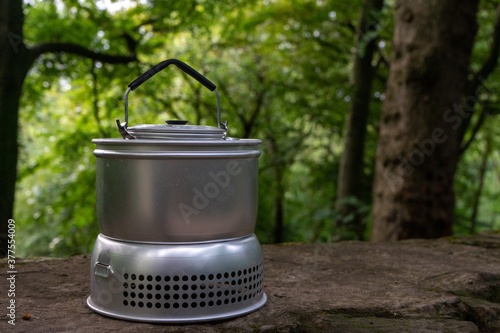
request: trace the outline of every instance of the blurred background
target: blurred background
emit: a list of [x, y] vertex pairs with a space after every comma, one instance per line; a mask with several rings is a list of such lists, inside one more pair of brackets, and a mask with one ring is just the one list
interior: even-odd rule
[[[123, 95], [129, 82], [155, 64], [170, 57], [180, 59], [199, 71], [216, 84], [221, 96], [223, 120], [229, 120], [229, 136], [263, 139], [259, 181], [259, 209], [256, 233], [262, 243], [285, 242], [330, 242], [342, 240], [369, 240], [372, 232], [373, 191], [379, 130], [393, 54], [393, 32], [398, 4], [393, 1], [273, 0], [180, 1], [124, 0], [24, 0], [22, 30], [9, 30], [8, 39], [15, 55], [32, 54], [26, 62], [18, 115], [18, 148], [14, 211], [10, 217], [16, 220], [17, 256], [65, 256], [90, 252], [98, 230], [95, 208], [95, 159], [91, 139], [119, 136], [114, 119], [123, 119]], [[461, 152], [452, 178], [455, 191], [453, 234], [460, 235], [500, 229], [500, 139], [497, 134], [500, 130], [500, 73], [496, 64], [482, 83], [488, 89], [482, 89], [464, 135], [465, 149]], [[192, 124], [216, 125], [215, 101], [212, 93], [175, 68], [160, 73], [130, 95], [130, 124], [163, 123], [165, 119], [186, 119]], [[498, 1], [482, 0], [473, 14], [478, 23], [468, 68], [472, 73], [481, 69], [495, 47]], [[353, 164], [341, 167], [346, 148], [358, 155]], [[367, 110], [362, 117], [349, 121], [359, 109]], [[347, 178], [355, 182], [354, 190], [343, 183]], [[459, 23], [440, 17], [444, 26]]]

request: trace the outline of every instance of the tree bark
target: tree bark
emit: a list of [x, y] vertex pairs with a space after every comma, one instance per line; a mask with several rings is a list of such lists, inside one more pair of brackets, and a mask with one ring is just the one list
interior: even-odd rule
[[353, 230], [358, 230], [358, 238], [363, 239], [362, 216], [356, 214], [357, 208], [345, 200], [350, 197], [360, 200], [363, 194], [364, 164], [364, 158], [366, 129], [369, 112], [372, 82], [374, 75], [374, 68], [371, 63], [377, 47], [377, 38], [380, 12], [383, 6], [383, 0], [365, 0], [361, 11], [358, 30], [356, 38], [357, 50], [355, 55], [352, 80], [353, 98], [350, 108], [344, 144], [344, 148], [339, 167], [337, 198], [336, 208], [343, 217], [354, 213], [352, 224]]
[[95, 52], [77, 44], [69, 43], [42, 43], [30, 48], [26, 47], [23, 40], [23, 22], [24, 18], [22, 5], [22, 1], [16, 0], [0, 1], [0, 131], [1, 135], [0, 144], [0, 257], [6, 256], [8, 241], [8, 219], [13, 219], [15, 188], [17, 173], [18, 143], [18, 124], [20, 100], [24, 81], [29, 70], [36, 59], [42, 54], [62, 52], [74, 54], [103, 62], [115, 64], [136, 61], [136, 55], [112, 55]]
[[285, 230], [284, 225], [284, 202], [285, 196], [284, 173], [283, 166], [277, 163], [274, 167], [276, 178], [275, 209], [275, 218], [274, 226], [275, 224], [274, 235], [274, 243], [282, 243], [284, 240], [284, 234]]
[[18, 150], [17, 138], [18, 134], [18, 111], [23, 81], [27, 73], [26, 62], [27, 53], [23, 43], [23, 33], [22, 26], [23, 22], [22, 1], [14, 0], [0, 1], [0, 124], [1, 128], [0, 149], [0, 257], [5, 256], [7, 251], [8, 220], [13, 218], [14, 199]]
[[284, 211], [285, 189], [284, 170], [285, 172], [285, 161], [281, 157], [281, 156], [276, 139], [273, 134], [268, 134], [267, 141], [269, 142], [271, 153], [274, 158], [272, 165], [273, 171], [275, 177], [274, 200], [274, 219], [273, 242], [276, 243], [282, 243], [284, 240]]
[[397, 1], [394, 22], [393, 52], [385, 100], [383, 106], [376, 157], [376, 171], [374, 183], [374, 198], [372, 240], [377, 241], [413, 238], [431, 238], [450, 235], [452, 231], [454, 211], [454, 200], [453, 181], [460, 150], [460, 141], [454, 117], [459, 117], [463, 96], [466, 86], [472, 47], [477, 29], [476, 14], [478, 7], [478, 0], [413, 0]]

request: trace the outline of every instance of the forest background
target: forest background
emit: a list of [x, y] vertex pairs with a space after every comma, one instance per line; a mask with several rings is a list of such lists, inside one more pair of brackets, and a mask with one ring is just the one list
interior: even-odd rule
[[[432, 195], [424, 200], [416, 199], [411, 189], [399, 186], [407, 177], [377, 170], [377, 160], [386, 168], [387, 149], [380, 148], [380, 134], [394, 133], [398, 130], [385, 126], [394, 93], [387, 94], [399, 58], [393, 54], [402, 42], [398, 30], [408, 18], [403, 10], [410, 10], [414, 21], [453, 33], [459, 17], [452, 14], [421, 19], [422, 6], [445, 13], [451, 10], [438, 2], [371, 0], [337, 1], [317, 0], [271, 1], [202, 1], [25, 0], [21, 6], [10, 0], [1, 4], [0, 12], [10, 17], [0, 22], [4, 48], [0, 51], [14, 63], [23, 61], [25, 74], [20, 76], [22, 93], [14, 124], [12, 108], [7, 107], [4, 92], [0, 125], [5, 137], [14, 127], [18, 148], [13, 155], [13, 142], [2, 140], [2, 171], [12, 172], [8, 157], [15, 156], [15, 202], [10, 206], [8, 177], [2, 179], [2, 229], [5, 236], [7, 218], [16, 220], [19, 256], [63, 256], [90, 252], [99, 230], [95, 211], [95, 161], [91, 139], [103, 137], [119, 137], [114, 119], [123, 118], [123, 94], [128, 83], [152, 66], [165, 59], [177, 58], [189, 64], [215, 83], [221, 95], [223, 121], [228, 119], [231, 136], [263, 139], [259, 171], [259, 209], [256, 233], [261, 242], [327, 242], [356, 239], [367, 240], [389, 228], [375, 221], [381, 210], [390, 211], [384, 202], [374, 201], [374, 183], [414, 199], [405, 203], [422, 210], [417, 201], [425, 202], [427, 214], [410, 222], [421, 226], [434, 223], [436, 230], [421, 232], [419, 227], [404, 233], [379, 235], [377, 240], [445, 236], [451, 233], [429, 217], [445, 214], [454, 236], [500, 229], [500, 138], [500, 72], [497, 65], [500, 39], [499, 1], [482, 0], [473, 8], [466, 8], [450, 0], [440, 2], [463, 10], [478, 29], [472, 29], [470, 57], [465, 56], [467, 71], [459, 101], [469, 106], [472, 89], [475, 98], [456, 149], [451, 149], [457, 167], [448, 173], [454, 190], [451, 214]], [[134, 123], [161, 123], [166, 119], [185, 119], [194, 124], [216, 125], [214, 97], [205, 88], [174, 69], [168, 69], [142, 86], [131, 96], [131, 118]], [[407, 165], [417, 175], [420, 164], [411, 161], [418, 149], [426, 155], [422, 165], [438, 159], [439, 149], [426, 154], [425, 138], [440, 125], [430, 121], [408, 123], [404, 131], [424, 133], [403, 158], [397, 151], [399, 167]], [[2, 73], [21, 71], [4, 63], [0, 71], [3, 88], [11, 84]], [[445, 37], [416, 34], [424, 46]], [[442, 66], [424, 61], [418, 65], [439, 72]], [[428, 173], [421, 187], [436, 180]], [[466, 48], [456, 49], [457, 59], [467, 52]], [[418, 56], [418, 52], [408, 47], [405, 52]], [[439, 92], [443, 97], [452, 86]], [[448, 110], [440, 107], [442, 115]]]

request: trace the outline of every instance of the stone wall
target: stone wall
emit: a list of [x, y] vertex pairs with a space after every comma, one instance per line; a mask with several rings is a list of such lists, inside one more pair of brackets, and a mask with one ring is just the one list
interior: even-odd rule
[[[398, 332], [500, 332], [500, 235], [481, 235], [472, 237], [431, 240], [417, 240], [376, 244], [360, 242], [343, 242], [331, 244], [288, 244], [263, 246], [265, 258], [265, 277], [264, 288], [269, 300], [262, 309], [245, 316], [221, 322], [186, 325], [165, 325], [131, 322], [112, 319], [94, 313], [85, 305], [89, 290], [89, 256], [77, 256], [65, 259], [18, 259], [16, 263], [15, 297], [17, 312], [15, 326], [8, 323], [9, 318], [4, 315], [0, 327], [1, 332], [228, 332]], [[1, 287], [0, 307], [7, 314], [9, 305], [7, 295], [7, 262], [3, 258], [0, 262]]]

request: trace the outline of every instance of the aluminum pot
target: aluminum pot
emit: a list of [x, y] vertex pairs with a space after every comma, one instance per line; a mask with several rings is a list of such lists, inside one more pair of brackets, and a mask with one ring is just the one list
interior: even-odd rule
[[[132, 82], [125, 93], [125, 122], [117, 121], [119, 131], [124, 139], [94, 139], [96, 162], [96, 195], [97, 215], [101, 233], [108, 237], [128, 241], [157, 243], [174, 242], [203, 242], [236, 238], [251, 235], [255, 228], [257, 209], [257, 187], [259, 147], [261, 141], [256, 139], [239, 139], [227, 137], [227, 123], [221, 122], [219, 97], [215, 85], [188, 65], [176, 59], [169, 59], [155, 66]], [[214, 92], [217, 98], [217, 117], [218, 127], [189, 125], [184, 121], [169, 121], [163, 125], [146, 125], [128, 126], [128, 95], [148, 79], [172, 63]]]

